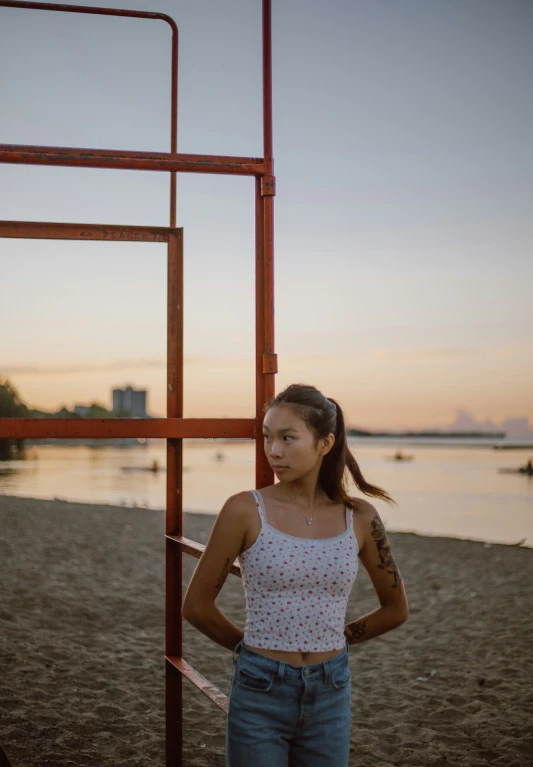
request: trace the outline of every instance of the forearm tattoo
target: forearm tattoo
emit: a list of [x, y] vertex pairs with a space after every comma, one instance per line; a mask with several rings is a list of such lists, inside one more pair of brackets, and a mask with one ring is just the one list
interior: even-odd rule
[[225, 562], [221, 574], [215, 586], [218, 592], [221, 590], [224, 584], [228, 574], [231, 569], [231, 562], [229, 558]]
[[360, 621], [350, 624], [345, 627], [345, 635], [349, 644], [353, 644], [357, 642], [362, 641], [365, 635], [366, 631], [366, 621]]
[[372, 531], [371, 535], [376, 544], [381, 564], [377, 567], [384, 570], [395, 578], [391, 588], [401, 588], [401, 579], [399, 571], [393, 559], [391, 552], [391, 548], [388, 543], [385, 528], [379, 515], [376, 515], [371, 523]]

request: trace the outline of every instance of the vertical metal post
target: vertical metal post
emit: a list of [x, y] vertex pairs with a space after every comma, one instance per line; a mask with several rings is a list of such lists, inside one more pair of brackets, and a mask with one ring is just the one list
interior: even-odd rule
[[[167, 417], [183, 417], [183, 233], [181, 232], [169, 236], [168, 259], [167, 387]], [[165, 629], [166, 656], [182, 657], [182, 620], [181, 616], [183, 551], [166, 538], [166, 592]], [[166, 661], [165, 681], [166, 737], [166, 763], [168, 767], [182, 767], [183, 731], [182, 721], [183, 699], [183, 676], [170, 662]], [[183, 504], [182, 500], [183, 460], [183, 441], [179, 439], [167, 439], [166, 533], [182, 536], [183, 532]], [[171, 125], [171, 154], [177, 154], [178, 110], [178, 28], [172, 34]], [[170, 226], [175, 228], [177, 211], [176, 172], [170, 172]]]
[[256, 337], [257, 375], [259, 379], [256, 383], [256, 487], [262, 487], [273, 482], [274, 477], [263, 451], [262, 436], [259, 428], [263, 417], [262, 409], [263, 403], [275, 395], [275, 380], [274, 376], [277, 371], [277, 362], [274, 350], [274, 286], [273, 255], [273, 226], [274, 196], [272, 120], [272, 76], [271, 53], [271, 0], [262, 0], [263, 78], [263, 129], [264, 159], [267, 169], [267, 175], [260, 179], [256, 179], [256, 320], [257, 326]]
[[[172, 68], [171, 91], [171, 144], [170, 151], [173, 155], [177, 153], [178, 113], [178, 50], [179, 46], [178, 29], [176, 26], [173, 30], [172, 41]], [[176, 227], [176, 172], [172, 171], [170, 174], [170, 227]]]
[[[180, 229], [169, 235], [168, 254], [168, 327], [167, 350], [167, 418], [183, 418], [183, 234]], [[166, 630], [165, 655], [173, 657], [182, 657], [182, 620], [181, 615], [182, 593], [182, 549], [166, 538]], [[182, 674], [167, 660], [166, 665], [166, 761], [167, 767], [176, 767], [182, 764]], [[183, 466], [182, 439], [167, 439], [167, 474], [166, 535], [183, 535], [182, 494], [182, 470]]]
[[256, 439], [255, 443], [256, 461], [256, 487], [260, 488], [272, 483], [273, 475], [264, 452], [262, 435], [259, 427], [262, 422], [263, 414], [263, 405], [268, 398], [266, 392], [266, 378], [264, 371], [265, 337], [266, 314], [265, 293], [264, 233], [264, 200], [262, 196], [262, 178], [255, 178], [255, 239], [256, 259], [255, 257], [256, 309]]
[[273, 153], [272, 112], [272, 66], [271, 43], [271, 0], [263, 0], [262, 9], [262, 34], [263, 56], [263, 128], [264, 158], [266, 162], [271, 164], [270, 171], [272, 171]]
[[264, 157], [267, 168], [267, 176], [263, 178], [262, 192], [263, 200], [263, 216], [264, 268], [265, 280], [264, 289], [265, 311], [265, 353], [270, 360], [265, 373], [265, 392], [267, 399], [275, 395], [275, 372], [278, 366], [275, 360], [274, 341], [274, 254], [273, 250], [274, 236], [274, 198], [275, 190], [274, 185], [272, 119], [272, 79], [271, 46], [271, 0], [263, 0], [263, 101], [264, 123]]

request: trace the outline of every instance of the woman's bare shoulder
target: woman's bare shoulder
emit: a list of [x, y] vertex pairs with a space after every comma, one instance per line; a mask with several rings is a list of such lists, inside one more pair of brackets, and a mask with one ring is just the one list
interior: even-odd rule
[[258, 489], [263, 496], [266, 497], [271, 497], [274, 489], [275, 487], [275, 483], [270, 485], [269, 485], [259, 488]]
[[249, 516], [251, 511], [255, 508], [255, 500], [251, 490], [245, 490], [237, 493], [227, 498], [218, 516], [223, 515], [233, 517], [245, 517]]
[[369, 521], [375, 517], [378, 513], [374, 505], [365, 499], [356, 497], [351, 497], [353, 504], [354, 515]]
[[229, 504], [232, 507], [241, 507], [245, 506], [251, 502], [253, 503], [254, 499], [251, 490], [244, 490], [228, 497], [224, 505], [225, 506]]

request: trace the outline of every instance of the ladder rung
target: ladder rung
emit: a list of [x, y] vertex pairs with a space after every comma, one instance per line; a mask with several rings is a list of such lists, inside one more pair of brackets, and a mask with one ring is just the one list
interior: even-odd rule
[[1, 746], [0, 747], [0, 767], [12, 767], [11, 763], [7, 757], [7, 756]]
[[225, 713], [228, 714], [228, 697], [222, 693], [204, 677], [200, 674], [182, 658], [165, 656], [166, 660], [171, 664]]
[[[175, 542], [179, 545], [183, 552], [199, 559], [202, 555], [205, 549], [205, 546], [183, 536], [165, 535], [166, 538]], [[230, 570], [231, 573], [239, 577], [242, 576], [240, 564], [236, 559]]]

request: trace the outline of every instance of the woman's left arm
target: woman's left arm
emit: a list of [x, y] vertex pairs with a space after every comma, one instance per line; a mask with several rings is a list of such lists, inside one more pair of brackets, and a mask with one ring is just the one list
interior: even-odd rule
[[345, 635], [348, 645], [357, 644], [380, 635], [403, 624], [408, 618], [408, 603], [402, 578], [392, 555], [390, 543], [382, 521], [375, 507], [368, 502], [364, 502], [362, 512], [364, 523], [364, 542], [359, 553], [359, 558], [369, 575], [374, 587], [380, 603], [379, 608], [349, 624], [345, 628]]

